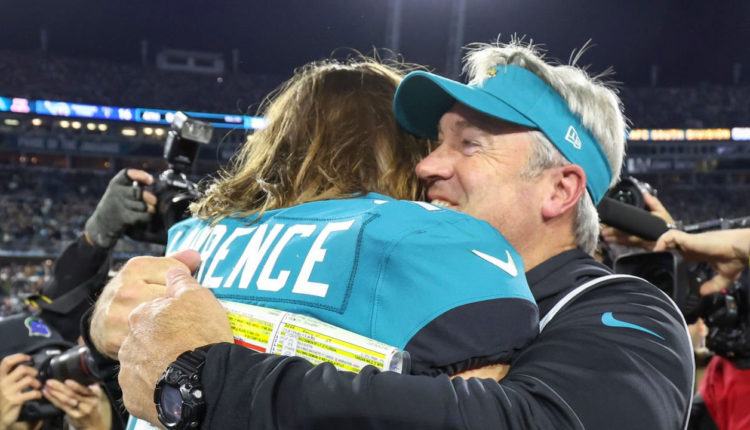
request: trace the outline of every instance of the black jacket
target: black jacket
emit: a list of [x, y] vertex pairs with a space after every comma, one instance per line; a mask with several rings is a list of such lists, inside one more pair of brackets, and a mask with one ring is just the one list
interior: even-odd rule
[[[670, 300], [653, 286], [641, 280], [630, 278], [615, 278], [588, 290], [565, 305], [549, 322], [536, 340], [516, 357], [507, 377], [499, 383], [489, 380], [403, 375], [366, 368], [359, 374], [337, 371], [329, 364], [314, 366], [300, 358], [265, 355], [233, 344], [219, 344], [210, 349], [202, 377], [208, 406], [202, 429], [349, 429], [353, 428], [392, 429], [527, 429], [679, 429], [684, 427], [691, 399], [694, 367], [690, 342], [682, 316]], [[578, 249], [556, 255], [526, 274], [543, 319], [565, 295], [590, 280], [611, 274], [609, 270]]]

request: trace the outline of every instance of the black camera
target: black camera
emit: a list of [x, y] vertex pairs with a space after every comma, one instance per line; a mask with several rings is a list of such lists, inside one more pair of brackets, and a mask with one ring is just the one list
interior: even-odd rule
[[708, 328], [708, 334], [706, 338], [706, 347], [714, 353], [732, 360], [738, 368], [750, 368], [750, 304], [747, 285], [736, 281], [729, 289], [702, 297], [699, 292], [701, 284], [713, 276], [713, 271], [707, 263], [689, 263], [683, 260], [681, 254], [671, 251], [663, 252], [648, 252], [625, 255], [615, 260], [614, 272], [635, 275], [644, 278], [662, 290], [672, 298], [683, 314], [688, 324], [694, 323], [698, 318], [702, 318]]
[[[96, 364], [88, 348], [84, 345], [79, 345], [63, 351], [57, 347], [45, 347], [32, 354], [30, 361], [22, 364], [27, 366], [34, 367], [38, 372], [37, 379], [43, 383], [50, 378], [61, 381], [71, 379], [83, 385], [89, 385], [101, 380]], [[43, 398], [29, 401], [23, 404], [17, 421], [36, 421], [50, 418], [61, 413], [59, 409]]]
[[164, 151], [164, 157], [169, 167], [156, 177], [152, 185], [148, 186], [142, 186], [135, 181], [133, 186], [141, 190], [147, 190], [151, 192], [157, 197], [156, 214], [148, 224], [138, 224], [126, 230], [126, 235], [135, 240], [160, 244], [167, 244], [167, 230], [174, 224], [188, 217], [188, 207], [190, 203], [198, 199], [200, 195], [196, 184], [188, 179], [185, 173], [196, 160], [201, 145], [209, 144], [213, 131], [212, 124], [190, 118], [182, 112], [176, 112], [166, 139]]
[[657, 190], [647, 183], [639, 180], [633, 177], [623, 177], [617, 185], [607, 192], [607, 196], [613, 199], [641, 209], [646, 209], [646, 205], [645, 200], [642, 194], [644, 191], [654, 196], [657, 196]]

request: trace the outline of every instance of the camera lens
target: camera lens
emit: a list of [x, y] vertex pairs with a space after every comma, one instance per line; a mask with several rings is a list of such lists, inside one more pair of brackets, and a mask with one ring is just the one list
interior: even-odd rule
[[100, 380], [99, 372], [88, 348], [84, 345], [80, 345], [70, 349], [55, 357], [50, 362], [49, 367], [50, 377], [57, 380], [63, 381], [67, 379], [72, 379], [81, 384], [88, 385], [96, 382]]

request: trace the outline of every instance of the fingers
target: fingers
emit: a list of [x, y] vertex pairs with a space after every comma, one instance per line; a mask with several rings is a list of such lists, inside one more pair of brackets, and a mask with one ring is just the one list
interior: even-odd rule
[[196, 251], [191, 249], [180, 251], [169, 255], [168, 257], [179, 261], [183, 263], [192, 274], [199, 268], [201, 262], [201, 258], [200, 253]]
[[658, 198], [645, 191], [642, 192], [647, 209], [654, 215], [659, 217], [669, 224], [674, 224], [675, 222], [670, 213], [660, 201]]
[[36, 377], [38, 373], [37, 370], [29, 366], [20, 365], [14, 369], [4, 378], [4, 382], [16, 388], [21, 389], [28, 387], [37, 388], [39, 387], [39, 383]]
[[147, 205], [143, 200], [139, 200], [123, 199], [122, 202], [123, 207], [129, 211], [143, 213], [145, 214], [147, 209]]
[[18, 353], [7, 356], [0, 361], [0, 376], [9, 374], [11, 370], [20, 364], [31, 360], [31, 357], [25, 354]]
[[[134, 280], [140, 280], [148, 284], [165, 285], [165, 279], [168, 270], [173, 267], [179, 267], [189, 271], [193, 269], [178, 258], [168, 257], [136, 257], [129, 260], [122, 269], [120, 273], [123, 279], [123, 284], [128, 285]], [[178, 253], [173, 255], [183, 258]]]
[[86, 387], [72, 380], [67, 380], [63, 383], [53, 379], [46, 380], [45, 386], [42, 392], [47, 399], [57, 407], [76, 418], [89, 413], [98, 403], [101, 394], [101, 390], [95, 391], [92, 388]]
[[145, 185], [151, 185], [153, 182], [153, 177], [148, 173], [142, 170], [136, 169], [126, 169], [126, 174], [129, 179], [136, 181]]
[[156, 205], [158, 201], [157, 197], [151, 192], [147, 190], [143, 192], [141, 197], [143, 202], [146, 203], [147, 208], [147, 212], [152, 214], [156, 212]]
[[654, 251], [664, 251], [670, 249], [677, 249], [681, 248], [680, 243], [687, 239], [690, 236], [686, 233], [678, 230], [669, 230], [660, 236], [655, 245]]
[[721, 272], [715, 276], [701, 285], [700, 292], [701, 295], [707, 295], [720, 292], [728, 288], [733, 284], [734, 280], [722, 275]]
[[645, 191], [641, 191], [647, 208], [650, 212], [659, 211], [666, 211], [666, 209], [660, 201], [655, 196]]
[[167, 295], [170, 297], [178, 297], [189, 291], [196, 290], [203, 290], [204, 288], [200, 285], [196, 279], [192, 277], [190, 273], [184, 269], [180, 268], [170, 268], [166, 274], [167, 290]]

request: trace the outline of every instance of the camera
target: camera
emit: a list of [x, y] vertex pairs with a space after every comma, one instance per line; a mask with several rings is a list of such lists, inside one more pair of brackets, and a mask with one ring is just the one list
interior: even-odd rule
[[[53, 379], [61, 381], [71, 379], [83, 385], [89, 385], [97, 382], [101, 379], [96, 365], [90, 351], [85, 345], [79, 345], [63, 351], [57, 347], [46, 347], [32, 354], [30, 361], [22, 364], [27, 366], [34, 367], [38, 372], [37, 379], [43, 383], [48, 379]], [[43, 398], [29, 401], [23, 404], [17, 421], [37, 421], [52, 417], [60, 413], [59, 409]]]
[[188, 217], [188, 207], [191, 202], [197, 200], [200, 196], [197, 185], [188, 179], [185, 173], [194, 163], [201, 146], [209, 143], [213, 132], [213, 126], [209, 123], [190, 118], [182, 112], [177, 111], [174, 115], [170, 130], [167, 135], [164, 151], [164, 158], [167, 162], [168, 168], [156, 177], [152, 185], [148, 186], [143, 186], [136, 182], [132, 185], [140, 191], [146, 190], [152, 192], [157, 198], [156, 213], [148, 224], [138, 224], [128, 229], [125, 234], [135, 240], [165, 245], [167, 241], [167, 230], [174, 224]]
[[645, 200], [642, 194], [644, 191], [654, 196], [657, 196], [657, 190], [647, 183], [639, 180], [633, 177], [628, 176], [623, 178], [620, 182], [607, 193], [607, 196], [613, 199], [641, 209], [646, 209], [646, 205]]
[[[750, 297], [747, 282], [736, 282], [729, 288], [721, 292], [705, 296], [700, 296], [700, 285], [713, 276], [713, 271], [707, 262], [694, 263], [685, 261], [680, 253], [671, 251], [663, 252], [643, 252], [625, 255], [615, 259], [613, 270], [617, 273], [630, 274], [644, 278], [666, 293], [675, 302], [689, 325], [701, 317], [708, 328], [706, 343], [707, 348], [716, 354], [732, 360], [738, 368], [750, 368]], [[634, 178], [627, 178], [615, 187], [607, 194], [612, 198], [636, 207], [643, 200], [641, 190], [645, 190], [655, 195], [654, 189], [649, 185]], [[681, 230], [692, 233], [713, 230], [738, 228], [750, 225], [750, 217], [745, 218], [712, 220], [692, 225], [678, 225]], [[654, 240], [658, 235], [630, 230], [629, 232], [641, 237]], [[645, 219], [638, 224], [646, 225], [650, 223]], [[602, 222], [609, 223], [607, 219], [602, 215]]]

